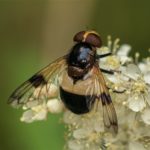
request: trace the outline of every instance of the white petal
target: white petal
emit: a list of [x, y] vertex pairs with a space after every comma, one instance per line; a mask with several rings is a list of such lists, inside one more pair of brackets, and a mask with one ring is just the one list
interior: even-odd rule
[[127, 62], [131, 62], [132, 59], [126, 56], [122, 56], [121, 58], [120, 56], [120, 61], [122, 65], [126, 63]]
[[146, 73], [148, 68], [147, 69], [148, 66], [144, 63], [139, 63], [138, 65], [142, 73]]
[[114, 55], [111, 56], [107, 57], [106, 57], [102, 59], [100, 59], [99, 64], [100, 68], [107, 69], [108, 70], [112, 69], [113, 70], [118, 69], [120, 66], [120, 61], [118, 56]]
[[94, 124], [94, 128], [97, 133], [104, 132], [105, 130], [103, 121], [97, 122], [95, 120]]
[[117, 75], [107, 75], [107, 77], [111, 82], [115, 83], [119, 83], [120, 81], [118, 79]]
[[119, 57], [121, 64], [123, 64], [132, 60], [131, 58], [127, 56], [131, 49], [131, 46], [126, 44], [124, 45], [122, 45], [118, 51], [117, 54]]
[[79, 140], [79, 142], [75, 140], [71, 140], [69, 141], [68, 142], [68, 146], [69, 150], [84, 150], [84, 144], [82, 142], [81, 144]]
[[129, 145], [129, 150], [146, 150], [143, 145], [138, 142], [132, 141], [134, 142], [130, 142]]
[[150, 71], [145, 74], [144, 75], [144, 79], [146, 83], [150, 84]]
[[52, 113], [59, 113], [63, 111], [64, 106], [62, 102], [60, 100], [56, 99], [52, 99], [48, 101], [47, 104], [48, 111]]
[[148, 109], [148, 108], [143, 111], [141, 116], [143, 120], [146, 124], [150, 125], [150, 108]]
[[28, 111], [25, 111], [20, 119], [20, 120], [24, 122], [29, 123], [33, 122], [33, 118], [32, 118], [34, 114], [35, 113], [31, 110], [26, 110]]
[[150, 89], [149, 87], [147, 95], [145, 97], [146, 101], [149, 105], [150, 107]]
[[125, 44], [121, 46], [117, 53], [118, 56], [127, 56], [128, 54], [131, 50], [131, 46], [127, 44]]
[[49, 87], [49, 91], [47, 92], [49, 92], [49, 96], [52, 97], [56, 97], [58, 94], [58, 88], [55, 84], [51, 84]]
[[76, 130], [73, 132], [73, 134], [74, 138], [79, 139], [88, 138], [92, 132], [93, 131], [89, 128], [80, 128]]
[[98, 55], [105, 54], [110, 52], [109, 48], [105, 46], [102, 47], [97, 49], [97, 53]]
[[66, 110], [64, 114], [63, 119], [66, 124], [75, 124], [79, 122], [81, 122], [81, 116], [79, 115], [77, 115], [73, 113], [68, 110]]
[[45, 109], [43, 109], [37, 113], [34, 114], [33, 119], [34, 120], [45, 120], [47, 117], [47, 110]]
[[146, 106], [146, 105], [143, 98], [141, 97], [143, 96], [133, 95], [131, 96], [130, 96], [128, 100], [129, 108], [134, 111], [137, 112], [142, 111]]
[[133, 64], [129, 64], [126, 69], [123, 73], [125, 74], [131, 78], [136, 80], [141, 74], [141, 72], [139, 68], [135, 65]]
[[29, 108], [31, 108], [37, 106], [39, 102], [37, 101], [29, 101], [29, 103], [28, 101], [24, 107]]

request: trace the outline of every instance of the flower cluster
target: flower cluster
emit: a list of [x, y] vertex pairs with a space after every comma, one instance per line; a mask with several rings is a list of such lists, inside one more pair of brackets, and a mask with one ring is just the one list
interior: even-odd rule
[[111, 132], [105, 130], [103, 120], [102, 109], [99, 105], [97, 111], [92, 111], [86, 114], [82, 115], [77, 115], [65, 109], [63, 105], [59, 99], [58, 89], [54, 85], [51, 89], [52, 93], [53, 93], [49, 100], [39, 105], [28, 104], [30, 105], [24, 109], [27, 109], [22, 116], [21, 121], [30, 122], [37, 120], [45, 120], [48, 112], [55, 113], [64, 112], [63, 121], [67, 127], [68, 130], [66, 138], [66, 149], [71, 150], [136, 150], [150, 150], [150, 57], [145, 58], [141, 61], [139, 61], [139, 55], [140, 54], [136, 53], [134, 58], [130, 57], [129, 53], [132, 47], [126, 44], [119, 46], [119, 39], [116, 39], [113, 43], [109, 36], [107, 45], [97, 50], [97, 54], [104, 54], [110, 52], [113, 54], [109, 56], [104, 58], [99, 59], [99, 64], [100, 68], [112, 71], [114, 72], [114, 75], [107, 74], [103, 74], [115, 107], [117, 114], [119, 126], [119, 130], [117, 135], [112, 135]]
[[[34, 98], [37, 98], [37, 100], [31, 101], [33, 100], [26, 102], [28, 103], [24, 104], [23, 109], [26, 110], [23, 114], [20, 120], [27, 123], [30, 123], [34, 121], [41, 120], [45, 120], [47, 117], [48, 112], [53, 113], [59, 113], [63, 111], [64, 107], [63, 103], [59, 100], [58, 99], [58, 89], [56, 85], [54, 84], [50, 84], [52, 85], [46, 85], [50, 87], [46, 88], [48, 87], [41, 88], [43, 89], [39, 88], [35, 89], [34, 93], [33, 94]], [[39, 92], [40, 90], [40, 95], [44, 97], [40, 97], [40, 101], [41, 101], [39, 104]], [[47, 98], [45, 102], [45, 94]], [[46, 90], [49, 89], [49, 91]]]

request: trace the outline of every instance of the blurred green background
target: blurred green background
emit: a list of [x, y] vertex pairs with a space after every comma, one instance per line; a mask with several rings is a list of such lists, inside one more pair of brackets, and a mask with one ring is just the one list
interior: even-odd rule
[[16, 110], [7, 105], [6, 101], [13, 90], [21, 83], [30, 77], [34, 73], [56, 58], [61, 56], [69, 50], [73, 43], [72, 38], [75, 33], [81, 30], [90, 29], [94, 29], [99, 32], [105, 44], [106, 41], [106, 37], [109, 33], [114, 38], [118, 37], [121, 39], [121, 43], [127, 43], [132, 45], [134, 52], [139, 51], [143, 57], [149, 54], [147, 51], [150, 46], [150, 0], [144, 0], [141, 1], [131, 0], [73, 0], [0, 0], [0, 65], [1, 69], [0, 78], [0, 150], [59, 150], [63, 149], [64, 139], [64, 126], [58, 122], [60, 121], [61, 115], [49, 115], [47, 121], [36, 122], [31, 124], [22, 123], [19, 119], [22, 113], [22, 110]]

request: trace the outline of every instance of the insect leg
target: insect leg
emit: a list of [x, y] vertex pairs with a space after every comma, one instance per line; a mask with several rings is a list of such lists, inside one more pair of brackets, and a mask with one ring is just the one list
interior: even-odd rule
[[107, 70], [100, 68], [101, 71], [108, 74], [113, 75], [115, 71], [111, 70]]
[[101, 68], [99, 69], [104, 73], [111, 74], [109, 75], [114, 75], [115, 71], [117, 73], [121, 73], [121, 71], [116, 70], [111, 70], [113, 69], [109, 70], [108, 70]]
[[96, 56], [97, 59], [106, 57], [112, 55], [112, 53], [110, 52], [105, 54], [99, 55]]
[[114, 90], [107, 86], [108, 89], [111, 90], [112, 90], [112, 92], [119, 94], [121, 94], [125, 92], [126, 92], [126, 90], [118, 91], [119, 90]]

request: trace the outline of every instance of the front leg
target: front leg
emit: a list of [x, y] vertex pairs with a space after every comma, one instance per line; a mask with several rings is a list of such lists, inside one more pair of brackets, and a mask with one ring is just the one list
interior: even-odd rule
[[100, 68], [100, 70], [104, 73], [106, 73], [112, 75], [114, 74], [114, 71], [112, 70], [108, 70]]
[[101, 68], [99, 69], [104, 73], [112, 75], [114, 75], [115, 71], [117, 73], [121, 73], [121, 71], [114, 70], [110, 69], [112, 70], [108, 70]]
[[115, 93], [120, 94], [127, 92], [126, 91], [125, 89], [121, 91], [115, 90], [114, 90], [111, 88], [107, 86], [108, 90], [110, 90]]
[[100, 55], [96, 55], [96, 59], [102, 58], [112, 55], [112, 53], [110, 52], [105, 54]]

